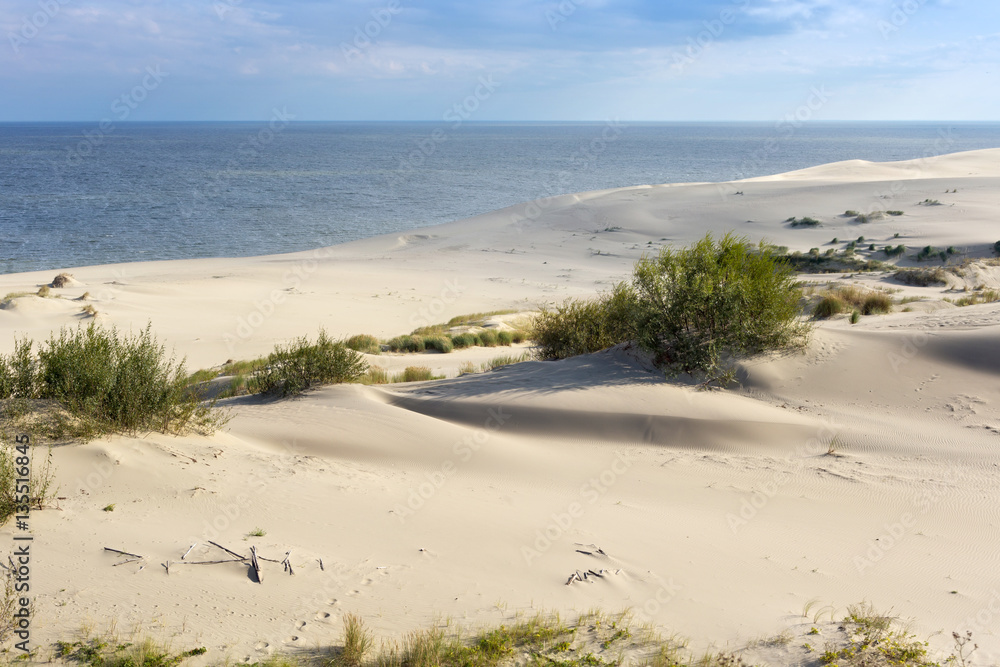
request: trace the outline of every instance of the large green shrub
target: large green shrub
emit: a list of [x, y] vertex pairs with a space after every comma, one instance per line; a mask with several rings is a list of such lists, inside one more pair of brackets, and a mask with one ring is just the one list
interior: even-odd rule
[[612, 291], [597, 300], [589, 301], [572, 300], [554, 308], [542, 308], [535, 320], [531, 335], [537, 346], [537, 353], [540, 359], [559, 359], [599, 351], [636, 337], [635, 319], [636, 303], [634, 292], [626, 284], [618, 284]]
[[799, 291], [794, 287], [795, 277], [793, 269], [761, 244], [755, 248], [747, 239], [727, 234], [716, 242], [709, 234], [689, 248], [674, 250], [665, 246], [657, 257], [641, 259], [635, 267], [632, 284], [637, 296], [637, 327], [641, 346], [654, 353], [659, 363], [676, 372], [702, 372], [711, 375], [718, 371], [722, 354], [748, 356], [801, 344], [808, 331], [808, 325], [799, 321]]
[[64, 328], [40, 345], [36, 354], [32, 353], [32, 343], [26, 340], [18, 341], [13, 354], [0, 362], [0, 398], [49, 399], [58, 401], [78, 422], [67, 434], [80, 435], [113, 432], [133, 433], [144, 430], [177, 432], [190, 425], [209, 427], [215, 422], [208, 405], [203, 405], [188, 388], [183, 364], [167, 356], [163, 346], [157, 343], [148, 326], [139, 333], [122, 335], [115, 329], [104, 329], [93, 323], [86, 327]]
[[295, 395], [317, 385], [356, 381], [367, 372], [368, 366], [361, 354], [346, 347], [345, 343], [332, 341], [322, 328], [315, 343], [310, 343], [306, 337], [301, 337], [285, 347], [280, 345], [267, 357], [266, 363], [252, 375], [248, 382], [248, 386], [252, 393], [263, 393], [281, 396]]

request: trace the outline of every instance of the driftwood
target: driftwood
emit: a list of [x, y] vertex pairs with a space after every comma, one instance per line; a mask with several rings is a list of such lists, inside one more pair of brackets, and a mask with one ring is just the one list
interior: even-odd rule
[[143, 559], [139, 558], [132, 558], [121, 562], [113, 564], [113, 566], [118, 566], [130, 563], [138, 562]]
[[290, 562], [290, 550], [286, 552], [284, 560], [281, 562], [285, 569], [290, 575], [294, 575], [294, 571]]
[[189, 561], [174, 563], [176, 565], [209, 565], [229, 563], [238, 563], [245, 562], [245, 559], [228, 559], [224, 560], [202, 561]]
[[[225, 547], [224, 547], [217, 543], [212, 541], [208, 541], [208, 543], [219, 548], [237, 558], [241, 560], [246, 560], [247, 557], [239, 554]], [[253, 550], [253, 547], [250, 548]]]
[[104, 550], [122, 555], [140, 559], [146, 558], [144, 556], [136, 554], [107, 547], [104, 547]]
[[322, 558], [319, 558], [319, 566], [321, 571], [325, 571]]
[[193, 549], [197, 544], [198, 543], [193, 543], [181, 558], [182, 561], [186, 559], [186, 557]]
[[250, 565], [256, 577], [257, 583], [262, 584], [262, 577], [255, 546], [250, 546], [250, 553], [251, 554], [250, 561]]

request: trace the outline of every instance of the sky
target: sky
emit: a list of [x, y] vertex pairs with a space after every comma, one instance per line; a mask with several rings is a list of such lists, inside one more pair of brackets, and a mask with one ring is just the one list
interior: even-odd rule
[[645, 121], [1000, 120], [1000, 3], [993, 0], [251, 0], [0, 0], [0, 121], [29, 121], [296, 120]]

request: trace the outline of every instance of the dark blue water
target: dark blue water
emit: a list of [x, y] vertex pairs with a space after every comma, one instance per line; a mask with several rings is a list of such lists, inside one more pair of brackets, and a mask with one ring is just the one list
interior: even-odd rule
[[819, 123], [797, 126], [768, 123], [671, 123], [667, 124], [533, 123], [289, 123], [277, 118], [268, 123], [0, 124], [0, 273], [126, 261], [267, 254], [307, 249], [464, 218], [536, 198], [558, 194], [639, 184], [726, 180], [770, 174], [846, 159], [888, 161], [1000, 146], [1000, 123]]

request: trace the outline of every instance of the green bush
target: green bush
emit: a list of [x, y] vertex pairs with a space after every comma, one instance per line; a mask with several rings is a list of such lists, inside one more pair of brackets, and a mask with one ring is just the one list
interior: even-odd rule
[[818, 319], [826, 319], [835, 315], [846, 311], [849, 307], [844, 300], [836, 296], [831, 295], [823, 297], [813, 310], [813, 316]]
[[497, 344], [501, 346], [509, 346], [513, 344], [513, 339], [514, 337], [512, 332], [506, 330], [502, 330], [497, 332]]
[[461, 349], [464, 348], [477, 346], [481, 343], [479, 338], [475, 333], [466, 332], [466, 333], [455, 335], [451, 337], [452, 342], [455, 348]]
[[635, 339], [635, 294], [626, 284], [618, 284], [611, 293], [593, 301], [569, 301], [552, 309], [543, 307], [535, 320], [530, 336], [538, 346], [537, 355], [542, 359], [560, 359], [599, 351], [626, 341]]
[[947, 284], [947, 273], [941, 268], [937, 267], [932, 269], [902, 269], [896, 272], [893, 277], [897, 280], [907, 284], [920, 286], [941, 285]]
[[861, 311], [863, 315], [884, 314], [891, 312], [892, 306], [892, 300], [887, 294], [879, 292], [872, 292], [866, 295], [861, 305]]
[[857, 310], [853, 310], [850, 319], [851, 324], [855, 324], [859, 322], [861, 317], [861, 313]]
[[64, 329], [39, 346], [37, 354], [32, 354], [32, 342], [25, 340], [16, 342], [14, 354], [0, 363], [0, 398], [44, 399], [55, 400], [79, 421], [72, 435], [116, 432], [132, 433], [143, 430], [179, 432], [189, 425], [209, 427], [216, 421], [210, 414], [211, 406], [202, 405], [195, 394], [189, 390], [183, 363], [176, 363], [155, 340], [149, 326], [138, 334], [121, 336], [115, 329], [107, 330], [92, 323], [85, 328]]
[[424, 340], [421, 336], [409, 335], [402, 335], [389, 340], [387, 344], [390, 350], [394, 352], [409, 352], [414, 353], [424, 351], [426, 348]]
[[662, 249], [657, 257], [640, 260], [634, 270], [633, 287], [637, 295], [637, 327], [641, 346], [655, 353], [659, 362], [675, 371], [717, 373], [723, 353], [746, 357], [803, 343], [810, 325], [798, 321], [800, 292], [795, 288], [795, 274], [790, 265], [767, 250], [763, 244], [755, 247], [746, 239], [728, 234], [716, 242], [710, 234], [687, 249]]
[[312, 387], [319, 385], [354, 381], [359, 379], [368, 371], [368, 365], [359, 353], [346, 347], [343, 342], [333, 342], [321, 328], [315, 344], [310, 344], [305, 336], [286, 346], [276, 346], [263, 367], [255, 371], [248, 381], [248, 387], [252, 393], [286, 396], [298, 394]]
[[410, 366], [405, 368], [402, 374], [395, 377], [394, 382], [411, 382], [426, 381], [434, 379], [432, 372], [429, 368], [421, 366]]
[[487, 329], [479, 333], [478, 336], [480, 343], [483, 347], [494, 347], [498, 345], [498, 339], [497, 332], [491, 329]]
[[381, 350], [380, 340], [375, 337], [367, 334], [360, 334], [349, 337], [345, 342], [346, 347], [359, 352], [371, 354], [379, 354]]
[[454, 344], [451, 338], [447, 336], [442, 335], [438, 336], [428, 337], [424, 339], [426, 349], [433, 349], [443, 353], [448, 353], [452, 352], [454, 348]]
[[892, 246], [885, 246], [883, 251], [888, 257], [892, 257], [901, 255], [905, 253], [906, 249], [905, 245], [900, 244], [900, 245], [894, 247]]
[[521, 330], [515, 330], [511, 332], [511, 337], [512, 343], [517, 344], [524, 342], [527, 338], [527, 333]]
[[818, 226], [821, 224], [819, 220], [807, 216], [800, 219], [793, 218], [789, 218], [786, 222], [790, 222], [792, 227], [797, 227], [801, 226], [812, 227]]

